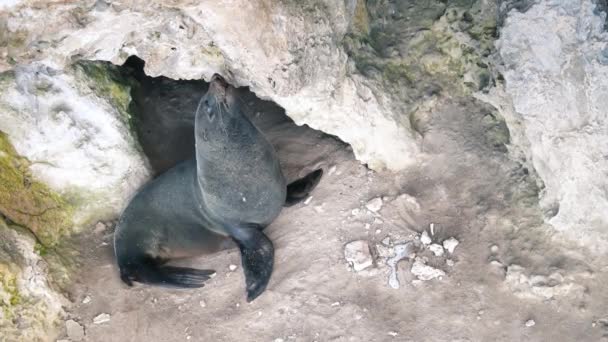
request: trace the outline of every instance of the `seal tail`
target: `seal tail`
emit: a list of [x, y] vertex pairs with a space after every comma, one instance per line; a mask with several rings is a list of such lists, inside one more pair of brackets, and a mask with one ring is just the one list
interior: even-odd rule
[[293, 182], [287, 185], [287, 193], [285, 205], [283, 206], [288, 207], [294, 205], [302, 201], [307, 198], [312, 191], [318, 184], [323, 174], [323, 169], [317, 169], [304, 177]]
[[146, 259], [141, 262], [130, 263], [128, 266], [120, 268], [120, 272], [121, 278], [127, 285], [132, 286], [132, 281], [135, 281], [152, 285], [176, 288], [198, 288], [204, 286], [204, 282], [210, 279], [216, 272], [212, 270], [202, 270], [183, 267], [169, 266], [165, 266], [152, 259]]

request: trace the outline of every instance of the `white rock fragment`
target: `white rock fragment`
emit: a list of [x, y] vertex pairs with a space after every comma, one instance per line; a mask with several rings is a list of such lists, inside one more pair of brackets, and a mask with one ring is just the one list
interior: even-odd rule
[[340, 302], [335, 302], [330, 305], [333, 307], [340, 306]]
[[453, 267], [455, 264], [455, 262], [451, 259], [446, 259], [446, 265], [450, 267]]
[[400, 285], [397, 274], [397, 266], [398, 262], [408, 257], [412, 257], [415, 247], [412, 241], [404, 244], [396, 245], [393, 250], [394, 250], [395, 256], [387, 260], [387, 264], [391, 269], [388, 282], [390, 287], [394, 289], [399, 289]]
[[492, 245], [490, 248], [490, 252], [493, 254], [494, 254], [498, 253], [499, 249], [500, 248], [496, 245]]
[[65, 322], [66, 324], [66, 329], [69, 340], [74, 341], [81, 341], [84, 339], [85, 335], [84, 328], [77, 322], [73, 320], [69, 320]]
[[305, 205], [307, 205], [312, 201], [313, 197], [314, 196], [309, 196], [304, 202]]
[[430, 251], [434, 253], [435, 256], [442, 256], [444, 253], [444, 249], [441, 245], [437, 244], [432, 244], [428, 247]]
[[535, 322], [533, 319], [531, 319], [525, 322], [525, 324], [526, 327], [531, 327], [535, 326], [536, 323]]
[[280, 338], [277, 338], [272, 341], [274, 342], [284, 342], [284, 339]]
[[102, 324], [110, 321], [111, 316], [109, 314], [105, 313], [101, 313], [94, 318], [93, 321], [94, 324]]
[[207, 305], [205, 301], [204, 300], [200, 300], [199, 303], [200, 307], [205, 308]]
[[459, 241], [453, 237], [443, 241], [443, 247], [451, 254], [452, 254], [459, 243]]
[[383, 206], [383, 202], [381, 198], [378, 197], [371, 200], [365, 205], [368, 210], [375, 213], [379, 211], [382, 207]]
[[368, 242], [364, 240], [357, 240], [346, 244], [344, 251], [344, 255], [346, 260], [356, 273], [357, 272], [361, 271], [373, 265], [373, 259], [369, 247]]
[[398, 333], [394, 331], [389, 331], [387, 334], [390, 336], [395, 337], [399, 334]]
[[232, 272], [236, 270], [237, 269], [237, 265], [231, 264], [229, 266], [229, 270]]
[[336, 168], [335, 164], [334, 166], [330, 167], [328, 171], [328, 176], [330, 176], [335, 173], [337, 168]]
[[432, 241], [429, 235], [426, 230], [425, 231], [424, 230], [420, 236], [420, 241], [425, 245], [429, 245], [433, 242]]
[[103, 222], [98, 222], [95, 226], [94, 233], [96, 234], [100, 234], [104, 233], [107, 227], [106, 226]]
[[375, 234], [379, 234], [383, 231], [381, 229], [376, 229]]
[[91, 302], [91, 298], [90, 296], [86, 296], [82, 301], [83, 304], [87, 304]]
[[386, 237], [381, 241], [383, 245], [388, 246], [390, 245], [391, 240], [389, 236]]
[[420, 257], [417, 257], [414, 262], [411, 269], [411, 273], [416, 276], [420, 280], [427, 281], [435, 278], [439, 278], [445, 276], [445, 272], [427, 265], [425, 263]]

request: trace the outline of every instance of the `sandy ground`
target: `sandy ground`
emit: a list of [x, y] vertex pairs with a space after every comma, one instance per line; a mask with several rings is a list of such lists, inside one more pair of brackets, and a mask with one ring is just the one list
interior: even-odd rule
[[[111, 230], [87, 234], [82, 273], [69, 292], [74, 305], [67, 315], [84, 326], [87, 341], [461, 341], [608, 341], [608, 264], [577, 247], [564, 244], [544, 225], [535, 202], [536, 187], [523, 166], [510, 160], [504, 146], [494, 139], [501, 129], [483, 106], [445, 100], [439, 111], [420, 119], [419, 126], [423, 134], [424, 163], [398, 174], [372, 172], [355, 160], [349, 147], [338, 140], [309, 128], [295, 126], [272, 104], [248, 99], [254, 119], [276, 146], [288, 179], [294, 179], [319, 166], [327, 172], [309, 201], [283, 210], [280, 216], [266, 231], [276, 248], [274, 273], [266, 292], [250, 304], [246, 303], [243, 277], [238, 250], [230, 249], [183, 263], [217, 271], [217, 276], [197, 290], [171, 290], [140, 285], [130, 289], [120, 282], [114, 263], [111, 243]], [[439, 242], [452, 236], [460, 242], [453, 254], [437, 257], [422, 249], [417, 254], [428, 258], [427, 264], [446, 272], [441, 279], [417, 281], [410, 271], [412, 260], [405, 259], [398, 264], [399, 290], [388, 286], [388, 269], [380, 258], [373, 267], [357, 273], [351, 270], [344, 257], [344, 244], [354, 240], [367, 240], [374, 251], [387, 236], [391, 245], [407, 241], [429, 227], [430, 222], [435, 224], [433, 240]], [[375, 197], [384, 197], [382, 208], [375, 214], [366, 209], [365, 204]], [[534, 276], [556, 274], [558, 279], [542, 288]], [[522, 274], [507, 276], [507, 267], [514, 264], [523, 267]], [[412, 196], [420, 207], [403, 205], [401, 194]], [[110, 321], [94, 325], [93, 318], [102, 313], [110, 314]], [[548, 288], [554, 290], [549, 298], [537, 293]], [[228, 265], [239, 265], [232, 272]]]

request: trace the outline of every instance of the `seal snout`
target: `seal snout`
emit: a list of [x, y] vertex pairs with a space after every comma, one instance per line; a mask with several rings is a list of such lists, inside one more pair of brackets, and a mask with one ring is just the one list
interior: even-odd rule
[[213, 75], [211, 79], [211, 83], [213, 87], [219, 87], [225, 89], [227, 88], [228, 84], [226, 80], [220, 75], [216, 73], [216, 74]]

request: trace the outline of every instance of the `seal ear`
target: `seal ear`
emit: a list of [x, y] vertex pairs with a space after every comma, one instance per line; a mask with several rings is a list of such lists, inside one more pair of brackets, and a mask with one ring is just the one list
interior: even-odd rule
[[288, 207], [296, 204], [307, 198], [312, 191], [319, 183], [323, 174], [323, 169], [317, 169], [304, 177], [293, 182], [287, 185], [287, 193], [285, 205], [283, 206]]

